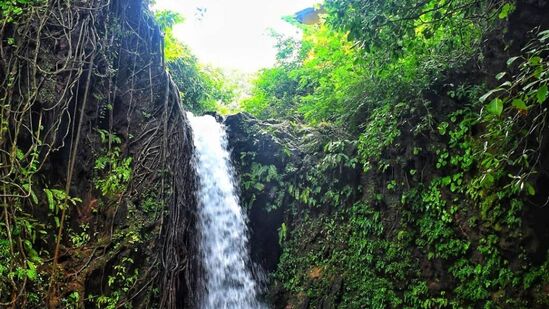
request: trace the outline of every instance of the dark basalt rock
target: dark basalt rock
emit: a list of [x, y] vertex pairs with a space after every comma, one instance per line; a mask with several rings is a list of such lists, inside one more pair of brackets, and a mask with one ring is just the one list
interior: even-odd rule
[[[227, 131], [230, 149], [237, 176], [249, 172], [250, 165], [248, 161], [243, 161], [243, 153], [256, 153], [252, 161], [264, 165], [273, 165], [280, 169], [286, 164], [282, 146], [275, 141], [271, 135], [261, 132], [262, 124], [251, 116], [247, 114], [243, 113], [229, 116], [224, 121]], [[253, 262], [259, 264], [265, 271], [270, 272], [275, 271], [281, 251], [278, 241], [278, 230], [283, 222], [284, 206], [270, 211], [266, 207], [272, 198], [269, 194], [270, 189], [267, 184], [262, 194], [252, 196], [252, 192], [241, 188], [240, 195], [241, 202], [254, 200], [247, 210], [249, 219], [251, 256]]]

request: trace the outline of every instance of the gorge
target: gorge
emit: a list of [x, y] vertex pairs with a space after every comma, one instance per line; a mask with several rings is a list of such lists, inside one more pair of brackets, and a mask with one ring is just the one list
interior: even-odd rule
[[277, 48], [276, 65], [257, 72], [248, 89], [242, 90], [242, 80], [200, 63], [189, 48], [176, 40], [174, 26], [184, 19], [173, 11], [151, 10], [154, 0], [0, 0], [0, 308], [455, 308], [549, 308], [549, 190], [549, 4], [547, 0], [330, 0], [302, 12], [314, 12], [314, 18], [289, 16], [284, 18], [301, 33], [300, 39], [273, 33]]

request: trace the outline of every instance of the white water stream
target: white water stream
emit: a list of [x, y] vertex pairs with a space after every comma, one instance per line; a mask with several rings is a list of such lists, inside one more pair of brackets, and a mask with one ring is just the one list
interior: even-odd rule
[[266, 308], [257, 300], [258, 286], [254, 280], [249, 267], [249, 259], [247, 247], [248, 235], [245, 216], [242, 211], [236, 193], [232, 167], [227, 146], [227, 140], [224, 126], [220, 124], [211, 116], [196, 117], [188, 112], [188, 117], [192, 128], [195, 148], [194, 161], [199, 180], [198, 198], [199, 208], [200, 251], [205, 273], [204, 277], [205, 281], [204, 291], [201, 291], [201, 309], [247, 309]]

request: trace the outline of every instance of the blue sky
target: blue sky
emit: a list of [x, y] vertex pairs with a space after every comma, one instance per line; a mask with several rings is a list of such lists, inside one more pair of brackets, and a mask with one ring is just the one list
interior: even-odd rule
[[189, 46], [202, 63], [209, 64], [228, 70], [237, 70], [249, 73], [274, 64], [275, 58], [274, 40], [270, 37], [268, 29], [273, 29], [287, 35], [299, 36], [299, 31], [280, 19], [284, 16], [292, 15], [296, 12], [314, 5], [319, 0], [161, 0], [157, 0], [154, 9], [169, 9], [181, 13], [186, 19], [184, 23], [175, 27], [174, 30], [176, 37]]

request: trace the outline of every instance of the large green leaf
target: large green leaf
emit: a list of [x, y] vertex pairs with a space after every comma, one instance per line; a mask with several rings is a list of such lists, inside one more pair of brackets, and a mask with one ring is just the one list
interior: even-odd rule
[[498, 14], [499, 19], [506, 19], [509, 15], [514, 9], [514, 5], [510, 3], [506, 3], [502, 8], [500, 11], [499, 16]]
[[527, 110], [528, 108], [525, 103], [522, 99], [515, 99], [512, 101], [512, 105], [516, 108], [520, 110]]
[[488, 104], [487, 109], [489, 112], [498, 116], [499, 116], [502, 114], [503, 110], [503, 102], [501, 99], [497, 98], [495, 98]]

